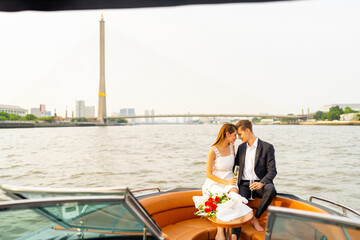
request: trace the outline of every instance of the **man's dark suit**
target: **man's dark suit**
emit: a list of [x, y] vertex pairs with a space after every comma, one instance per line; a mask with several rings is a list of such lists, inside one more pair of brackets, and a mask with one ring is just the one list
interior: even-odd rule
[[[275, 188], [273, 184], [273, 180], [277, 173], [276, 169], [275, 154], [274, 156], [275, 151], [273, 145], [258, 139], [258, 144], [256, 150], [255, 161], [254, 165], [255, 167], [254, 171], [261, 182], [265, 184], [261, 189], [253, 191], [253, 197], [261, 197], [261, 200], [256, 213], [255, 212], [255, 217], [259, 219], [262, 214], [267, 208], [276, 194]], [[239, 165], [239, 176], [238, 180], [239, 194], [248, 199], [250, 196], [251, 192], [249, 188], [249, 181], [242, 181], [242, 177], [245, 164], [245, 160], [247, 145], [247, 143], [242, 143], [238, 148], [237, 153], [235, 159], [235, 165]], [[234, 232], [238, 237], [240, 234], [241, 228], [235, 228]]]

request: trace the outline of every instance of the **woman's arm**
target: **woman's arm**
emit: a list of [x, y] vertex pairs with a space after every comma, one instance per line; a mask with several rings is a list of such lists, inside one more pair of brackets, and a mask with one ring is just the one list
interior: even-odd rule
[[[236, 179], [235, 177], [228, 181], [224, 179], [217, 177], [211, 173], [213, 173], [214, 160], [215, 162], [216, 157], [215, 152], [214, 153], [213, 149], [210, 149], [208, 153], [207, 163], [207, 167], [206, 172], [207, 178], [208, 178], [214, 181], [225, 185], [229, 185], [236, 184]], [[234, 181], [235, 178], [235, 183]]]

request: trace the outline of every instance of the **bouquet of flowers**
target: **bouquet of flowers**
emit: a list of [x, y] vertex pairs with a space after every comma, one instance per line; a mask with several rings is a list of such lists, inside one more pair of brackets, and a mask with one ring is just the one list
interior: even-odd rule
[[194, 213], [196, 214], [194, 215], [199, 215], [203, 217], [208, 217], [215, 218], [216, 216], [218, 205], [219, 205], [226, 202], [230, 200], [230, 196], [229, 198], [224, 192], [222, 195], [216, 194], [212, 194], [210, 193], [209, 197], [207, 200], [207, 201], [200, 203], [197, 207], [198, 211]]

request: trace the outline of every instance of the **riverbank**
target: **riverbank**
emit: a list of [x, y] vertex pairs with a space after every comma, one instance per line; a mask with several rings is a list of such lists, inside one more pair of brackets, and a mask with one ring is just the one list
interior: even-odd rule
[[305, 122], [299, 122], [299, 125], [318, 125], [337, 126], [344, 126], [349, 125], [353, 126], [355, 125], [360, 126], [360, 121], [318, 121], [310, 122], [312, 121], [309, 121]]
[[[94, 122], [88, 122], [66, 123], [37, 123], [30, 121], [15, 121], [11, 122], [0, 122], [0, 129], [3, 128], [38, 128], [61, 127], [76, 127], [99, 126], [129, 126], [134, 124], [128, 123], [119, 123], [101, 124]], [[360, 126], [360, 121], [308, 121], [306, 122], [283, 122], [261, 123], [254, 123], [254, 125], [315, 125], [338, 126]], [[185, 124], [167, 123], [154, 123], [156, 124], [148, 123], [143, 123], [139, 125], [183, 125]], [[198, 123], [193, 125], [199, 125]]]
[[132, 125], [130, 124], [122, 123], [116, 124], [110, 123], [112, 124], [99, 124], [95, 122], [87, 122], [67, 123], [37, 123], [29, 121], [15, 121], [11, 122], [0, 122], [0, 128], [30, 128], [59, 127], [77, 127], [98, 126], [121, 126]]

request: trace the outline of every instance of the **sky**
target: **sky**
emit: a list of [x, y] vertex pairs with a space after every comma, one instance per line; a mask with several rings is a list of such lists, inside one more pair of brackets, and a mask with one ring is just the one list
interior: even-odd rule
[[108, 116], [122, 108], [134, 108], [139, 115], [148, 109], [154, 109], [156, 114], [195, 113], [280, 114], [300, 114], [302, 110], [313, 112], [321, 110], [324, 105], [336, 103], [360, 103], [360, 27], [360, 2], [355, 0], [306, 0], [298, 1], [246, 4], [199, 5], [161, 8], [44, 12], [28, 11], [13, 13], [0, 12], [0, 27], [1, 31], [0, 46], [0, 104], [19, 106], [28, 109], [44, 104], [48, 110], [64, 116], [66, 107], [70, 112], [74, 109], [76, 100], [84, 100], [87, 106], [97, 106], [99, 86], [99, 22], [102, 12], [105, 20], [105, 73]]

